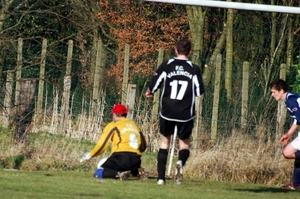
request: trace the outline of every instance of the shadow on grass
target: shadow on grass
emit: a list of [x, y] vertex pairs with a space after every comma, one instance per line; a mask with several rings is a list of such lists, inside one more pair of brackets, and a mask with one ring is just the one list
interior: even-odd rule
[[244, 189], [246, 188], [241, 189], [237, 188], [238, 189], [229, 189], [231, 190], [243, 192], [247, 192], [260, 193], [281, 193], [296, 192], [300, 192], [299, 190], [290, 190], [279, 187], [278, 188], [272, 187], [262, 187], [258, 188], [254, 188]]
[[[132, 176], [128, 178], [127, 177], [126, 181], [136, 180], [140, 180], [139, 177], [132, 177]], [[157, 179], [157, 177], [153, 176], [149, 176], [149, 177], [141, 181], [143, 181], [149, 179]], [[171, 180], [171, 178], [166, 177], [166, 180]]]

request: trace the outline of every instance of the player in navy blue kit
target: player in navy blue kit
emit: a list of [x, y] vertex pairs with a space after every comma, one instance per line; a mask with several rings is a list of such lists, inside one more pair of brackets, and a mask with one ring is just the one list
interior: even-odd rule
[[283, 79], [279, 79], [274, 81], [270, 84], [271, 94], [273, 98], [277, 101], [283, 100], [286, 104], [286, 107], [292, 119], [292, 123], [288, 131], [281, 137], [280, 142], [281, 146], [285, 146], [282, 153], [286, 159], [295, 159], [294, 164], [294, 170], [291, 184], [287, 184], [284, 188], [291, 189], [300, 189], [300, 135], [299, 131], [295, 139], [288, 144], [288, 142], [296, 131], [300, 123], [300, 96], [297, 94], [289, 91], [289, 86]]
[[182, 39], [177, 42], [175, 49], [176, 57], [162, 63], [152, 77], [145, 95], [147, 97], [153, 97], [153, 95], [160, 87], [162, 91], [160, 102], [160, 126], [161, 142], [157, 157], [158, 165], [157, 163], [158, 178], [157, 184], [161, 185], [165, 184], [165, 173], [167, 160], [171, 137], [174, 133], [175, 126], [177, 126], [177, 130], [179, 141], [179, 148], [178, 161], [176, 162], [175, 177], [175, 183], [180, 184], [183, 176], [183, 168], [189, 156], [190, 152], [189, 150], [190, 138], [194, 124], [195, 112], [195, 101], [196, 97], [201, 97], [204, 92], [204, 89], [200, 67], [188, 60], [188, 56], [191, 52], [191, 42], [187, 39]]

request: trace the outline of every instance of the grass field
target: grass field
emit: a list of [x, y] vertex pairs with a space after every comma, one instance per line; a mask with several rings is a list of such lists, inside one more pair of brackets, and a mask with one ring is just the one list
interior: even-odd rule
[[[226, 140], [217, 147], [209, 148], [200, 148], [196, 151], [193, 151], [188, 163], [185, 168], [184, 176], [185, 178], [181, 185], [176, 185], [170, 178], [165, 186], [156, 185], [156, 165], [157, 152], [143, 152], [142, 165], [151, 177], [144, 181], [133, 178], [123, 181], [108, 179], [96, 179], [92, 176], [97, 163], [102, 158], [109, 155], [109, 152], [80, 164], [79, 160], [83, 153], [91, 150], [95, 143], [83, 140], [77, 140], [58, 135], [41, 132], [30, 135], [30, 141], [28, 145], [21, 143], [14, 143], [12, 139], [12, 131], [0, 128], [0, 199], [27, 198], [33, 199], [86, 198], [117, 199], [195, 199], [253, 199], [295, 199], [300, 198], [300, 191], [283, 190], [280, 186], [290, 181], [293, 167], [293, 162], [285, 160], [281, 156], [276, 156], [272, 150], [276, 144], [260, 142], [256, 143], [252, 140], [234, 137]], [[252, 147], [258, 145], [257, 150]]]
[[94, 179], [91, 172], [84, 172], [66, 171], [56, 172], [26, 171], [6, 170], [1, 168], [0, 173], [0, 199], [10, 199], [19, 198], [24, 199], [28, 198], [33, 199], [42, 198], [44, 199], [49, 198], [53, 199], [68, 198], [90, 198], [113, 199], [171, 199], [182, 198], [197, 199], [201, 198], [210, 199], [265, 199], [296, 199], [300, 197], [300, 192], [285, 190], [279, 187], [255, 184], [221, 182], [205, 180], [197, 180], [185, 179], [181, 185], [174, 184], [172, 180], [168, 180], [166, 185], [162, 186], [156, 185], [156, 179], [152, 178], [142, 181], [135, 178], [130, 178], [126, 181], [122, 181], [110, 179]]

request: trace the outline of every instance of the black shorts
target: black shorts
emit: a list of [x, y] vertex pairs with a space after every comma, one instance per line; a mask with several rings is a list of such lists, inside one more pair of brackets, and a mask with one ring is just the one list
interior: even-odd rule
[[141, 156], [135, 153], [129, 152], [115, 152], [107, 159], [101, 167], [113, 170], [122, 172], [123, 171], [129, 171], [127, 170], [134, 171], [141, 167]]
[[166, 120], [161, 117], [160, 118], [160, 133], [165, 136], [169, 136], [174, 134], [175, 126], [177, 126], [177, 135], [179, 139], [183, 140], [188, 138], [191, 136], [193, 127], [194, 127], [194, 121], [193, 119], [187, 122], [179, 122]]

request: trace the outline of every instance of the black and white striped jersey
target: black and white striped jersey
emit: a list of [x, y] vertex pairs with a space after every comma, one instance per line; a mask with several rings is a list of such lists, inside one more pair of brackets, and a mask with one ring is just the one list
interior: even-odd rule
[[161, 88], [160, 111], [160, 116], [165, 119], [171, 121], [185, 122], [190, 120], [195, 117], [195, 97], [204, 94], [204, 89], [202, 75], [199, 67], [187, 59], [174, 58], [162, 63], [154, 74], [150, 82], [149, 87], [151, 93], [157, 92], [157, 89]]

